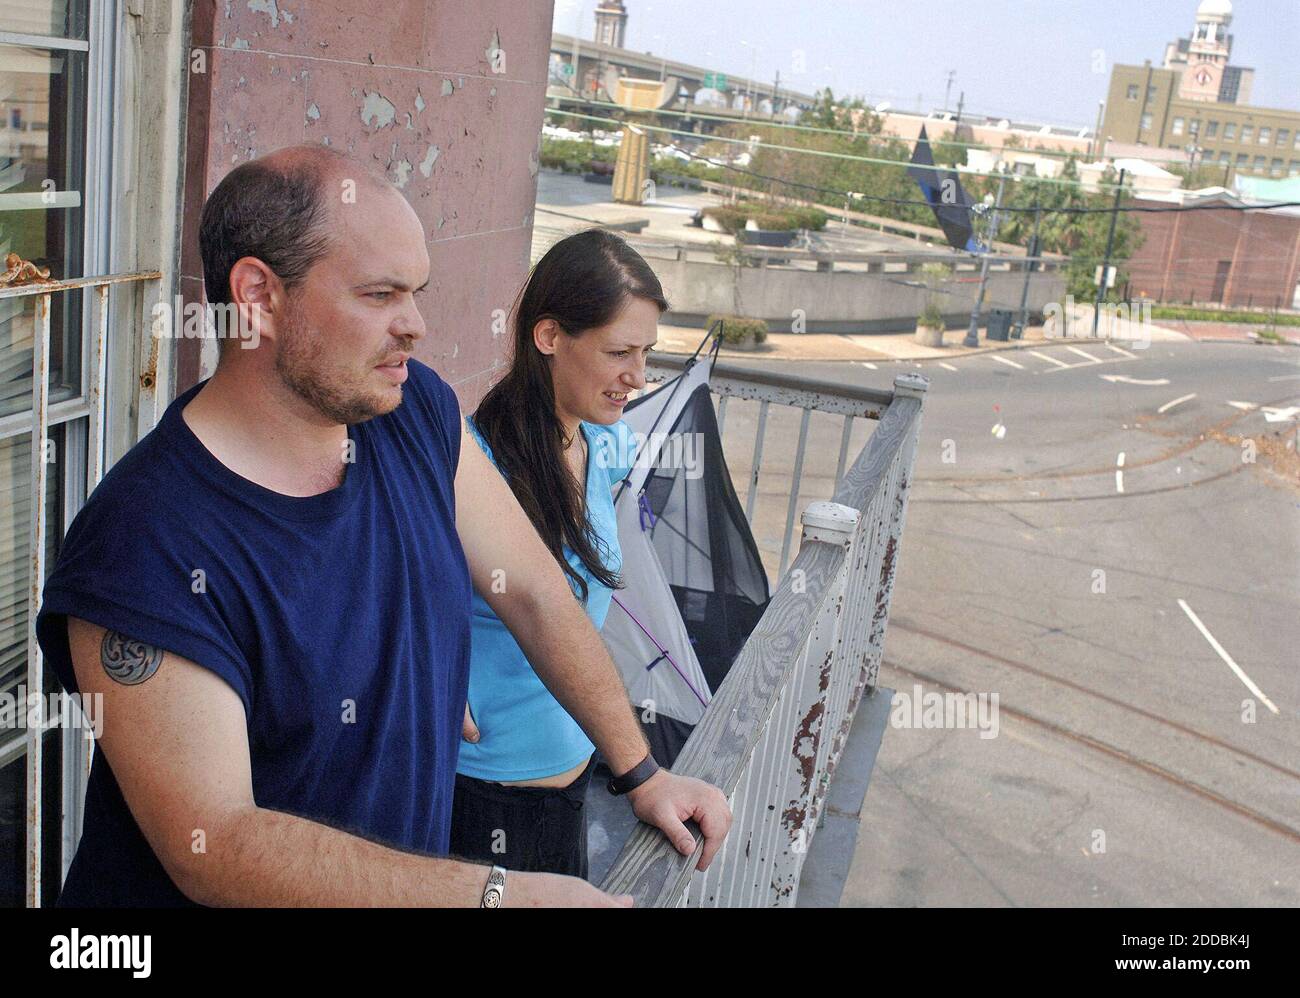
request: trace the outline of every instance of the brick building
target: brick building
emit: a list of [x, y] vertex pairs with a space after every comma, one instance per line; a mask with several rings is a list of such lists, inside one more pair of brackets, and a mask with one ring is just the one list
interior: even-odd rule
[[1200, 303], [1239, 307], [1300, 308], [1300, 210], [1240, 211], [1232, 208], [1247, 203], [1229, 191], [1213, 188], [1203, 192], [1171, 191], [1171, 201], [1136, 200], [1136, 207], [1161, 207], [1223, 204], [1225, 208], [1181, 212], [1143, 213], [1138, 216], [1146, 240], [1128, 263], [1130, 295], [1174, 303]]

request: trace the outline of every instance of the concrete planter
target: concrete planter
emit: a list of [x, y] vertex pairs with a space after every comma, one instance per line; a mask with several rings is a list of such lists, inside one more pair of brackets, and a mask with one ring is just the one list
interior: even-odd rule
[[918, 322], [914, 336], [915, 341], [921, 345], [934, 348], [943, 347], [943, 327], [934, 327], [923, 325]]
[[727, 230], [722, 227], [714, 218], [708, 215], [702, 215], [702, 226], [705, 231], [720, 233], [726, 233]]
[[764, 344], [756, 340], [751, 337], [739, 342], [724, 342], [723, 347], [727, 349], [750, 352], [761, 350]]

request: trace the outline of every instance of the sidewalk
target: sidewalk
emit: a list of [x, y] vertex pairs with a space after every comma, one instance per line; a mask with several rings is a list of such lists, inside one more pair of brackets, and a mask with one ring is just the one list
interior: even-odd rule
[[[924, 346], [916, 342], [912, 332], [861, 334], [770, 334], [765, 342], [755, 349], [739, 349], [724, 345], [721, 352], [728, 357], [796, 361], [912, 361], [953, 358], [985, 352], [1077, 345], [1111, 340], [1117, 343], [1185, 341], [1192, 338], [1181, 332], [1162, 326], [1106, 317], [1104, 313], [1097, 338], [1091, 336], [1093, 306], [1076, 304], [1065, 327], [1066, 335], [1058, 335], [1058, 321], [1050, 320], [1044, 325], [1027, 326], [1022, 339], [990, 342], [986, 338], [987, 327], [979, 327], [979, 346], [967, 348], [961, 345], [966, 333], [965, 327], [946, 330], [942, 349]], [[705, 333], [697, 327], [672, 326], [660, 323], [658, 351], [673, 354], [692, 354]]]
[[[1261, 316], [1258, 322], [1246, 323], [1176, 320], [1160, 320], [1163, 326], [1177, 331], [1192, 339], [1205, 342], [1242, 341], [1256, 341], [1255, 332], [1260, 329], [1269, 328], [1268, 316]], [[1300, 345], [1300, 326], [1290, 326], [1278, 325], [1276, 329], [1277, 334], [1291, 344]]]
[[[985, 339], [986, 328], [979, 328], [980, 346], [973, 348], [962, 347], [965, 329], [953, 329], [945, 332], [943, 349], [927, 347], [916, 342], [912, 333], [846, 334], [770, 334], [765, 342], [756, 349], [739, 349], [723, 344], [722, 355], [730, 358], [781, 361], [902, 361], [946, 359], [994, 351], [1028, 349], [1094, 343], [1106, 339], [1084, 336], [1046, 337], [1043, 326], [1029, 326], [1023, 339], [990, 342]], [[692, 354], [706, 332], [698, 327], [672, 326], [660, 323], [657, 351], [670, 354]], [[1131, 339], [1114, 338], [1117, 343], [1131, 343]]]

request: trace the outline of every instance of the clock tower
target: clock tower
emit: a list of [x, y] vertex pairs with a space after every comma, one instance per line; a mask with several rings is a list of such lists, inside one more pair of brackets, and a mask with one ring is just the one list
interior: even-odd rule
[[1229, 0], [1202, 0], [1197, 9], [1195, 29], [1187, 44], [1179, 85], [1178, 97], [1185, 100], [1202, 101], [1218, 101], [1229, 61], [1232, 40], [1228, 30], [1232, 17], [1232, 6]]

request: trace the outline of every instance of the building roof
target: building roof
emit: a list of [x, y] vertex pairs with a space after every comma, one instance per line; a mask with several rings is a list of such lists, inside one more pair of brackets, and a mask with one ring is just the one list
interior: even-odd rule
[[[1236, 189], [1245, 200], [1269, 203], [1300, 201], [1300, 177], [1274, 178], [1239, 175], [1235, 181]], [[1300, 209], [1279, 209], [1290, 212], [1296, 212]]]
[[1197, 17], [1214, 16], [1228, 18], [1232, 17], [1233, 9], [1230, 0], [1202, 0], [1197, 9]]

